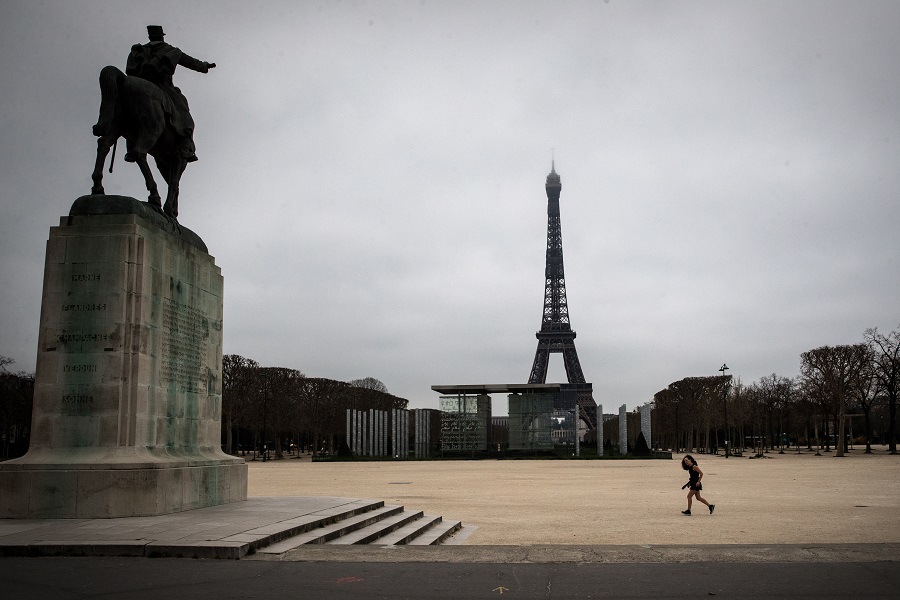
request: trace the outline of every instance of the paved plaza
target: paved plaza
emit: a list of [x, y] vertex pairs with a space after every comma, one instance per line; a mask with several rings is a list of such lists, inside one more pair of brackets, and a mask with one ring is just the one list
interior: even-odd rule
[[[807, 453], [771, 454], [762, 459], [697, 455], [704, 474], [704, 495], [718, 506], [713, 515], [696, 503], [693, 516], [683, 516], [686, 476], [678, 460], [537, 460], [312, 462], [307, 458], [249, 462], [249, 501], [153, 517], [113, 519], [0, 520], [0, 553], [22, 555], [51, 554], [247, 558], [251, 560], [486, 563], [615, 563], [748, 562], [775, 563], [900, 561], [900, 458], [880, 450], [871, 456], [855, 450], [845, 458]], [[250, 546], [268, 546], [314, 526], [328, 516], [358, 511], [375, 500], [462, 521], [465, 527], [444, 546], [301, 546], [283, 553], [252, 553]]]
[[857, 448], [841, 459], [828, 452], [819, 457], [809, 452], [771, 453], [760, 459], [695, 454], [703, 473], [703, 496], [718, 506], [713, 516], [696, 501], [691, 518], [679, 514], [686, 506], [686, 473], [680, 467], [680, 454], [669, 460], [593, 460], [575, 461], [541, 460], [321, 462], [293, 459], [265, 462], [249, 461], [249, 495], [254, 496], [306, 496], [321, 495], [374, 498], [454, 519], [478, 528], [464, 540], [463, 545], [584, 545], [843, 544], [900, 543], [900, 458], [879, 447], [869, 456]]

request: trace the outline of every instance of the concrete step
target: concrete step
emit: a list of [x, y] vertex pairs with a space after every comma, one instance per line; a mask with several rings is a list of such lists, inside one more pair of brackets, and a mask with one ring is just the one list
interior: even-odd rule
[[422, 535], [433, 527], [441, 523], [442, 516], [422, 515], [421, 517], [401, 527], [390, 533], [371, 542], [374, 545], [403, 545], [408, 544], [414, 539]]
[[238, 541], [251, 542], [256, 551], [284, 540], [325, 526], [350, 517], [378, 509], [384, 506], [384, 501], [367, 500], [361, 499], [335, 506], [326, 508], [277, 522], [267, 526], [254, 529], [229, 537], [224, 541]]
[[404, 510], [402, 506], [385, 505], [379, 508], [338, 520], [334, 522], [325, 523], [321, 526], [259, 549], [258, 552], [269, 554], [279, 554], [304, 544], [322, 544], [339, 537], [365, 527], [385, 518], [401, 513]]
[[362, 528], [327, 542], [328, 544], [337, 545], [348, 545], [376, 543], [382, 537], [390, 534], [403, 527], [420, 519], [423, 515], [422, 511], [416, 511], [412, 512], [403, 510], [403, 512], [380, 520]]
[[448, 537], [441, 541], [441, 545], [461, 545], [479, 528], [476, 526], [462, 524], [460, 528], [455, 531]]
[[408, 545], [437, 545], [442, 544], [445, 540], [462, 527], [462, 523], [459, 521], [442, 522], [436, 524], [424, 533], [408, 542]]

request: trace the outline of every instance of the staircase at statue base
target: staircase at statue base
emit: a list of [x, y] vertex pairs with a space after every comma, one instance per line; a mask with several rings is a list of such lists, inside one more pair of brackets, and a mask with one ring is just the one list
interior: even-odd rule
[[383, 501], [373, 501], [368, 505], [321, 518], [306, 524], [301, 532], [256, 550], [263, 554], [280, 554], [306, 544], [357, 545], [361, 544], [382, 545], [438, 545], [443, 543], [463, 526], [459, 521], [444, 522], [441, 516], [424, 515], [422, 511], [407, 511], [403, 506], [385, 505]]

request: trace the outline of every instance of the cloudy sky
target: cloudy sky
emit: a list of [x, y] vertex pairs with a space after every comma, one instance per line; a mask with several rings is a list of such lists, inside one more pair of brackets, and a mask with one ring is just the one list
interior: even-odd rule
[[[192, 104], [199, 157], [182, 179], [180, 222], [202, 236], [225, 276], [225, 352], [337, 380], [375, 376], [414, 407], [437, 407], [433, 383], [526, 383], [535, 353], [543, 301], [546, 236], [545, 180], [553, 157], [562, 182], [561, 208], [569, 309], [583, 371], [608, 413], [624, 402], [631, 409], [682, 376], [716, 375], [723, 362], [747, 384], [769, 374], [796, 376], [801, 352], [819, 346], [859, 342], [867, 326], [889, 331], [900, 325], [900, 151], [900, 55], [896, 41], [900, 2], [761, 1], [741, 2], [672, 1], [170, 2], [0, 0], [0, 354], [14, 358], [18, 369], [34, 370], [45, 243], [49, 231], [77, 197], [90, 192], [101, 67], [111, 63], [123, 69], [130, 45], [146, 41], [146, 24], [163, 24], [169, 41], [194, 57], [219, 64], [207, 76], [180, 68], [175, 79]], [[147, 198], [138, 169], [117, 158], [116, 171], [105, 179], [107, 193]], [[549, 382], [565, 381], [561, 355], [552, 355]], [[506, 399], [495, 398], [494, 414], [505, 413]]]

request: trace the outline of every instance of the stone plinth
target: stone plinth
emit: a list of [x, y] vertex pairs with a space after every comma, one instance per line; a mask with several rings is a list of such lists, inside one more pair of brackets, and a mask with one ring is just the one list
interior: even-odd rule
[[199, 237], [184, 228], [179, 228], [135, 199], [115, 196], [87, 196], [75, 201], [71, 214], [50, 230], [46, 256], [30, 450], [24, 457], [0, 464], [0, 516], [18, 518], [84, 518], [158, 515], [247, 499], [246, 463], [221, 451], [221, 392], [223, 277]]

